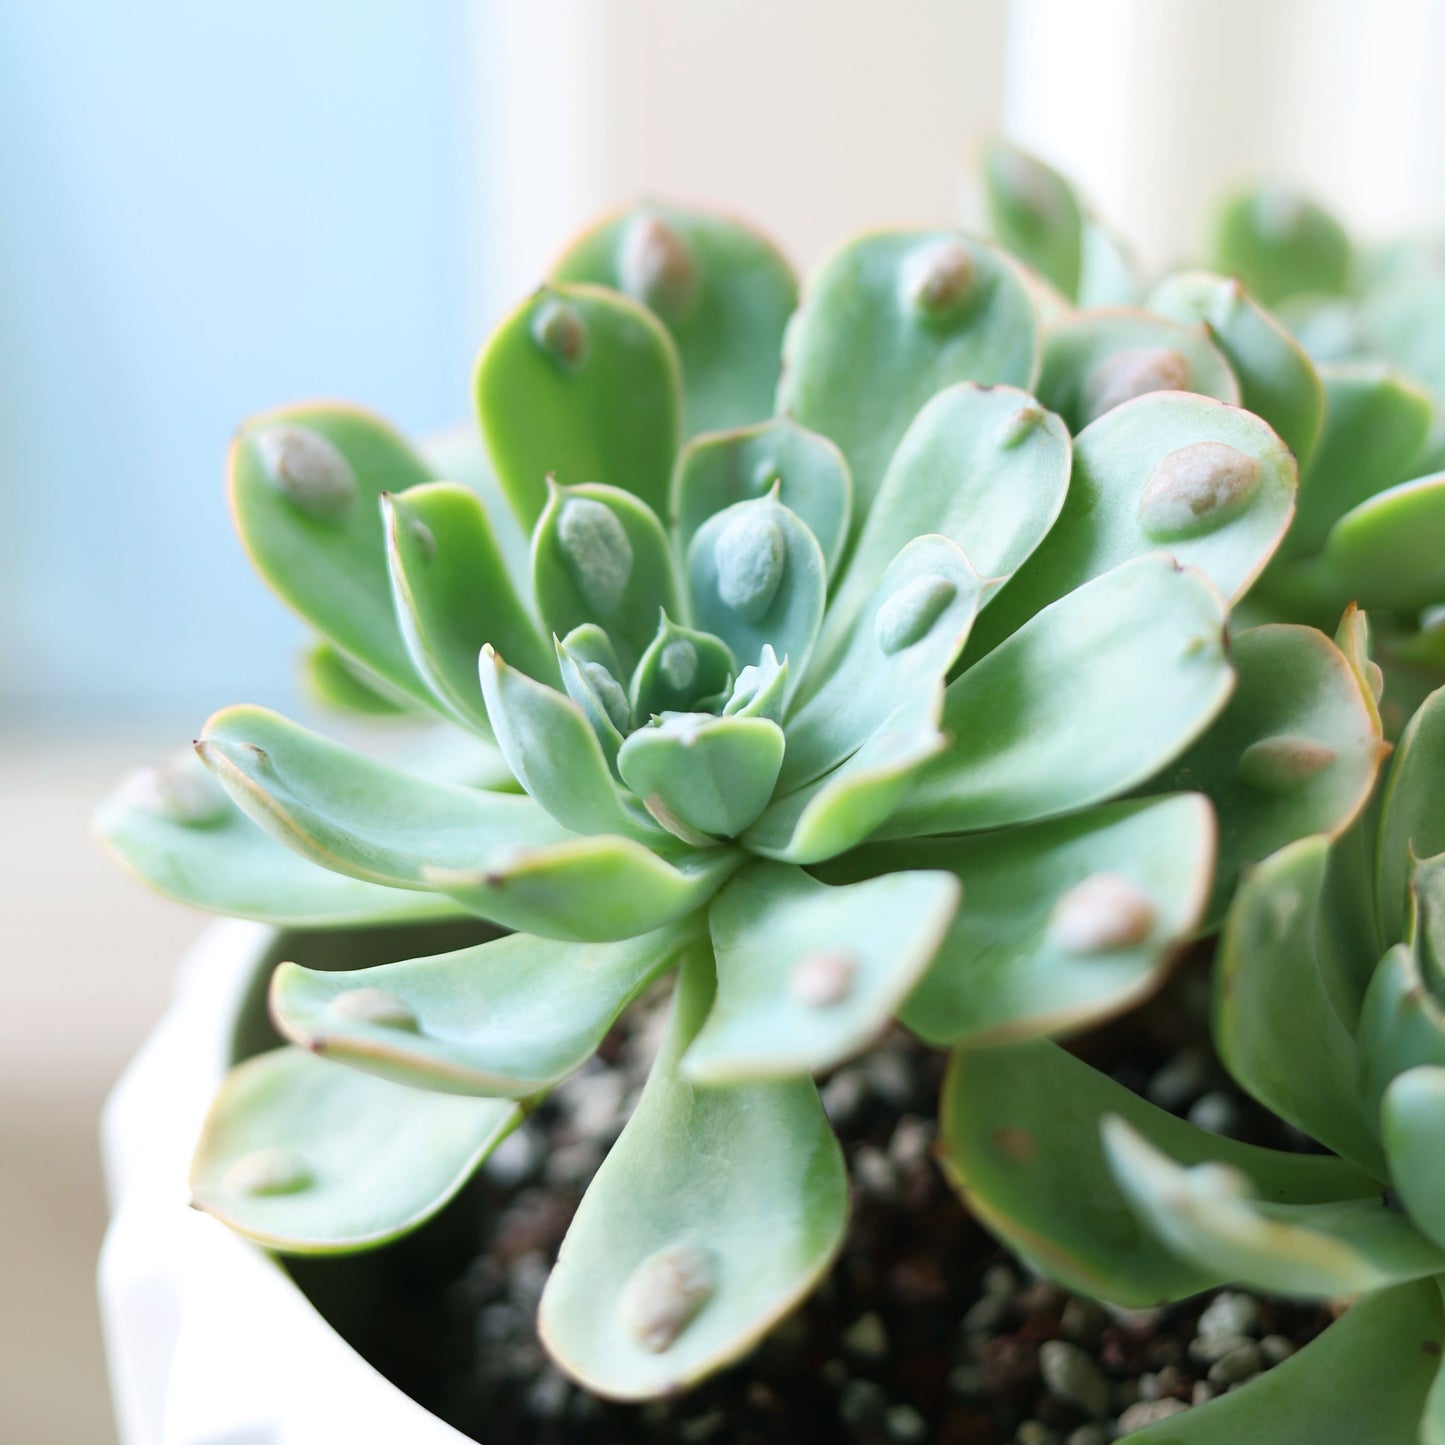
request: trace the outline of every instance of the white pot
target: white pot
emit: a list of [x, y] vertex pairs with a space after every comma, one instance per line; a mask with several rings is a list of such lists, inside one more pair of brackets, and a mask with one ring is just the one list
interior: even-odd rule
[[102, 1144], [112, 1216], [100, 1259], [99, 1292], [118, 1423], [124, 1445], [443, 1445], [463, 1445], [467, 1438], [426, 1411], [383, 1377], [335, 1332], [274, 1260], [188, 1205], [188, 1162], [209, 1103], [229, 1066], [234, 1025], [276, 934], [260, 925], [226, 920], [208, 929], [181, 965], [173, 1004], [109, 1097], [102, 1119]]

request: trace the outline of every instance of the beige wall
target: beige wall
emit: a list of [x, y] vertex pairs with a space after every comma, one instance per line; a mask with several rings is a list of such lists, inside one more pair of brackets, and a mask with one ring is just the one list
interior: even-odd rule
[[502, 183], [486, 223], [489, 243], [497, 245], [508, 294], [520, 294], [537, 282], [540, 265], [576, 227], [597, 211], [648, 193], [704, 202], [748, 216], [770, 233], [799, 264], [807, 267], [831, 244], [868, 225], [952, 220], [961, 168], [977, 139], [996, 128], [1002, 102], [1004, 0], [590, 0], [533, 0], [491, 6], [475, 34], [479, 50], [501, 62], [500, 89], [482, 100], [487, 115], [500, 118], [489, 154]]

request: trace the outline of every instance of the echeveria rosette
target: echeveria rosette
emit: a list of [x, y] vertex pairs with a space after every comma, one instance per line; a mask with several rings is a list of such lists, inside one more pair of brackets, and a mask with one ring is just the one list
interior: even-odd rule
[[[1222, 1059], [1243, 1089], [1333, 1154], [1280, 1153], [1223, 1140], [1153, 1107], [1050, 1043], [958, 1055], [947, 1089], [944, 1135], [952, 1167], [983, 1217], [1051, 1273], [1106, 1299], [1142, 1304], [1177, 1298], [1230, 1281], [1289, 1297], [1363, 1301], [1286, 1366], [1212, 1404], [1128, 1439], [1182, 1445], [1238, 1439], [1436, 1445], [1445, 1438], [1441, 1292], [1445, 1285], [1445, 763], [1445, 695], [1433, 693], [1406, 729], [1376, 805], [1340, 840], [1306, 836], [1272, 855], [1246, 877], [1229, 912], [1217, 962], [1214, 1033]], [[1367, 1339], [1394, 1362], [1380, 1373], [1341, 1365]], [[1087, 1212], [1071, 1207], [1081, 1192], [1090, 1199]]]
[[1354, 244], [1338, 221], [1313, 200], [1273, 183], [1230, 195], [1217, 212], [1205, 270], [1183, 271], [1146, 288], [1064, 177], [1016, 148], [1000, 142], [989, 149], [982, 169], [992, 230], [1027, 264], [1045, 324], [1044, 366], [1037, 394], [1076, 429], [1128, 396], [1169, 387], [1234, 400], [1269, 421], [1300, 462], [1298, 514], [1281, 547], [1240, 608], [1244, 620], [1301, 622], [1330, 631], [1351, 603], [1371, 613], [1387, 731], [1394, 737], [1425, 695], [1445, 678], [1445, 565], [1439, 544], [1445, 511], [1445, 250], [1438, 244], [1398, 243], [1371, 255]]
[[[796, 313], [793, 281], [767, 243], [717, 218], [647, 210], [593, 230], [487, 343], [475, 379], [489, 466], [456, 440], [421, 453], [365, 412], [315, 404], [255, 418], [235, 441], [230, 492], [244, 543], [265, 579], [324, 639], [308, 663], [317, 690], [361, 713], [434, 712], [467, 747], [407, 768], [375, 760], [257, 707], [228, 708], [209, 720], [190, 763], [139, 778], [104, 813], [116, 851], [166, 892], [201, 906], [284, 924], [362, 925], [472, 916], [513, 932], [462, 950], [337, 974], [287, 964], [273, 979], [272, 1014], [294, 1046], [247, 1061], [221, 1091], [196, 1160], [197, 1202], [274, 1248], [338, 1252], [382, 1243], [434, 1214], [543, 1093], [585, 1062], [630, 1002], [670, 972], [678, 978], [668, 1036], [639, 1109], [585, 1199], [542, 1304], [542, 1333], [562, 1367], [600, 1392], [632, 1399], [678, 1388], [740, 1355], [826, 1271], [846, 1226], [846, 1178], [811, 1079], [867, 1047], [895, 1017], [937, 1046], [1077, 1030], [1146, 994], [1248, 862], [1303, 834], [1342, 829], [1370, 786], [1380, 739], [1362, 662], [1308, 627], [1225, 641], [1225, 615], [1276, 550], [1294, 512], [1294, 459], [1268, 423], [1240, 408], [1232, 365], [1200, 328], [1113, 312], [1051, 348], [1042, 340], [1037, 293], [1007, 255], [953, 231], [877, 233], [840, 248], [821, 267]], [[1136, 346], [1185, 356], [1204, 392], [1176, 389], [1170, 366], [1138, 366]], [[1216, 820], [1203, 791], [1223, 802], [1224, 887], [1211, 906]]]
[[1398, 242], [1370, 251], [1355, 243], [1337, 219], [1309, 198], [1276, 183], [1241, 191], [1225, 201], [1216, 218], [1213, 240], [1214, 263], [1270, 306], [1310, 354], [1320, 378], [1325, 402], [1319, 454], [1301, 469], [1300, 520], [1262, 583], [1260, 600], [1277, 614], [1316, 618], [1352, 599], [1372, 613], [1386, 685], [1383, 707], [1392, 736], [1445, 674], [1445, 635], [1435, 614], [1445, 599], [1445, 574], [1438, 545], [1445, 497], [1445, 250], [1436, 242]]

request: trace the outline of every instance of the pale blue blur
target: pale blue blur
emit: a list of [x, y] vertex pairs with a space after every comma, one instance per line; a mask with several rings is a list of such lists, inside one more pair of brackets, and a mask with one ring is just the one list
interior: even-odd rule
[[419, 433], [464, 415], [467, 375], [485, 315], [498, 303], [481, 288], [487, 258], [479, 250], [474, 40], [465, 0], [420, 4], [255, 0], [240, 6], [160, 0], [8, 0], [0, 10], [0, 720], [99, 727], [169, 719], [184, 738], [212, 707], [241, 699], [292, 707], [294, 654], [303, 630], [254, 577], [230, 528], [221, 481], [225, 447], [238, 420], [260, 408], [317, 395], [357, 400]]

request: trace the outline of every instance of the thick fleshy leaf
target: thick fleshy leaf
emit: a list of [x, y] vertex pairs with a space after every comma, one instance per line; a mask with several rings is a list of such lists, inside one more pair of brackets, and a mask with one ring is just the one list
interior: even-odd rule
[[350, 1253], [385, 1244], [421, 1225], [453, 1197], [497, 1144], [521, 1121], [522, 1110], [509, 1100], [464, 1098], [407, 1087], [320, 1059], [303, 1049], [287, 1048], [258, 1055], [232, 1070], [211, 1107], [193, 1160], [190, 1185], [195, 1204], [233, 1229], [275, 1251], [300, 1254]]
[[571, 1225], [541, 1300], [538, 1330], [554, 1361], [586, 1387], [611, 1398], [638, 1399], [673, 1393], [740, 1357], [816, 1286], [842, 1243], [847, 1217], [847, 1182], [843, 1159], [810, 1080], [767, 1081], [707, 1088], [691, 1085], [679, 1075], [678, 1062], [705, 1019], [714, 994], [711, 960], [704, 953], [685, 963], [668, 1032], [638, 1107], [589, 1187]]
[[617, 762], [623, 780], [657, 817], [668, 816], [700, 834], [731, 839], [753, 823], [770, 801], [784, 755], [785, 741], [782, 729], [768, 718], [689, 713], [670, 716], [634, 732], [621, 747]]
[[1105, 574], [1048, 607], [950, 685], [942, 724], [954, 744], [921, 772], [908, 797], [884, 827], [886, 837], [964, 831], [1043, 818], [1093, 805], [1137, 785], [1190, 744], [1223, 708], [1234, 682], [1223, 641], [1223, 610], [1218, 596], [1201, 575], [1157, 554], [1134, 560]]
[[788, 792], [816, 779], [857, 751], [894, 713], [925, 710], [963, 648], [978, 611], [985, 584], [962, 551], [944, 535], [921, 535], [906, 544], [873, 588], [844, 645], [825, 670], [814, 670], [812, 692], [787, 722], [788, 745], [779, 785]]
[[1212, 812], [1199, 795], [1108, 804], [1070, 817], [978, 836], [875, 845], [851, 853], [823, 876], [863, 876], [898, 868], [944, 868], [958, 876], [965, 898], [933, 962], [898, 1014], [904, 1023], [931, 1045], [992, 1042], [1075, 1029], [1124, 1010], [1156, 988], [1175, 950], [1199, 922], [1211, 878], [1215, 827]]
[[1297, 514], [1281, 553], [1308, 555], [1321, 549], [1332, 525], [1350, 509], [1410, 476], [1413, 463], [1420, 454], [1434, 413], [1429, 394], [1405, 376], [1375, 361], [1319, 367], [1326, 401], [1323, 428], [1307, 469], [1302, 473]]
[[537, 848], [516, 847], [493, 863], [458, 867], [429, 866], [425, 871], [427, 884], [451, 896], [475, 913], [512, 928], [549, 937], [582, 941], [612, 941], [654, 931], [704, 906], [717, 889], [746, 861], [746, 855], [732, 848], [681, 849], [669, 839], [675, 862], [628, 838], [600, 835]]
[[723, 709], [724, 716], [765, 717], [781, 724], [784, 713], [789, 667], [786, 658], [780, 662], [771, 646], [765, 645], [760, 660], [741, 669]]
[[1321, 1336], [1280, 1365], [1211, 1402], [1122, 1438], [1122, 1445], [1327, 1445], [1442, 1445], [1438, 1380], [1440, 1352], [1445, 1340], [1439, 1289], [1429, 1280], [1374, 1292], [1355, 1304]]
[[1304, 467], [1320, 433], [1325, 400], [1319, 377], [1303, 350], [1270, 313], [1255, 302], [1237, 280], [1195, 270], [1171, 276], [1157, 287], [1147, 302], [1147, 309], [1185, 323], [1203, 322], [1239, 380], [1244, 407], [1269, 422]]
[[511, 506], [496, 476], [475, 419], [427, 436], [418, 447], [431, 470], [439, 479], [463, 484], [479, 496], [517, 594], [530, 609], [532, 605], [530, 538]]
[[797, 283], [786, 260], [765, 237], [727, 217], [651, 204], [607, 218], [573, 242], [552, 270], [555, 282], [592, 282], [619, 290], [651, 309], [671, 333], [681, 360], [688, 434], [744, 425], [769, 415], [779, 375], [782, 334], [796, 303]]
[[1148, 394], [1108, 412], [1075, 438], [1070, 486], [1058, 522], [983, 617], [969, 653], [977, 657], [1047, 605], [1080, 586], [1137, 557], [1162, 550], [1206, 576], [1227, 602], [1242, 596], [1273, 554], [1293, 515], [1297, 478], [1293, 457], [1268, 426], [1249, 413], [1207, 397], [1175, 392]]
[[479, 665], [481, 688], [498, 746], [524, 790], [563, 827], [581, 834], [615, 833], [644, 842], [656, 841], [659, 835], [652, 823], [628, 809], [613, 777], [604, 751], [583, 709], [569, 697], [511, 667], [488, 646], [483, 649]]
[[1400, 740], [1386, 780], [1376, 848], [1376, 896], [1381, 939], [1390, 944], [1406, 937], [1411, 858], [1428, 858], [1445, 851], [1445, 688], [1433, 692], [1413, 715]]
[[830, 574], [838, 566], [849, 531], [852, 507], [852, 482], [845, 459], [833, 442], [780, 416], [758, 426], [698, 437], [680, 455], [672, 484], [672, 513], [679, 552], [685, 556], [695, 533], [709, 518], [739, 502], [767, 496], [777, 485], [779, 501], [797, 515], [813, 534], [822, 549]]
[[1229, 648], [1239, 681], [1226, 709], [1194, 746], [1169, 765], [1149, 788], [1197, 788], [1210, 796], [1220, 816], [1220, 850], [1210, 917], [1218, 919], [1245, 869], [1294, 840], [1314, 833], [1337, 837], [1356, 818], [1370, 796], [1379, 767], [1388, 749], [1381, 736], [1375, 704], [1341, 650], [1319, 630], [1289, 624], [1268, 624], [1235, 634]]
[[853, 755], [829, 772], [771, 804], [742, 840], [750, 850], [765, 857], [800, 864], [812, 864], [831, 858], [864, 841], [896, 810], [922, 767], [946, 748], [949, 740], [939, 727], [945, 695], [940, 681], [931, 690], [913, 697], [883, 721], [878, 730]]
[[477, 657], [483, 645], [490, 645], [526, 674], [554, 684], [558, 678], [557, 662], [512, 584], [482, 504], [469, 489], [454, 483], [433, 483], [383, 498], [388, 560], [399, 625], [413, 664], [446, 712], [464, 725], [491, 734], [477, 673]]
[[1371, 607], [1413, 611], [1445, 601], [1445, 552], [1439, 540], [1445, 535], [1445, 472], [1409, 481], [1380, 492], [1341, 517], [1331, 529], [1321, 557], [1337, 587]]
[[1368, 1116], [1373, 1122], [1379, 1118], [1383, 1097], [1395, 1078], [1418, 1067], [1445, 1067], [1445, 1011], [1423, 975], [1418, 951], [1403, 943], [1391, 947], [1377, 966], [1364, 1000], [1357, 1032], [1360, 1084]]
[[326, 639], [317, 639], [305, 648], [300, 659], [301, 682], [309, 697], [328, 710], [379, 718], [414, 717], [423, 711], [415, 699], [390, 688], [384, 681], [348, 657]]
[[1076, 302], [1082, 308], [1138, 306], [1144, 293], [1143, 272], [1137, 257], [1118, 235], [1095, 218], [1086, 215], [1082, 233], [1081, 272]]
[[481, 427], [501, 485], [523, 525], [531, 528], [547, 504], [547, 477], [568, 488], [585, 482], [629, 490], [655, 511], [663, 510], [681, 426], [682, 382], [676, 347], [653, 313], [616, 292], [587, 284], [541, 287], [503, 321], [487, 341], [477, 365], [475, 388]]
[[599, 944], [559, 942], [519, 933], [455, 952], [344, 972], [319, 971], [284, 962], [273, 976], [270, 997], [272, 1018], [290, 1040], [324, 1057], [419, 1088], [466, 1095], [526, 1097], [552, 1087], [591, 1057], [622, 1010], [698, 938], [698, 924], [683, 924], [625, 941]]
[[833, 252], [810, 280], [786, 337], [778, 411], [834, 440], [842, 449], [854, 476], [854, 532], [866, 518], [893, 452], [920, 408], [942, 388], [966, 380], [1031, 388], [1038, 369], [1039, 341], [1033, 303], [1012, 261], [985, 244], [952, 231], [870, 233]]
[[936, 532], [961, 547], [975, 571], [991, 583], [990, 593], [1015, 573], [1055, 524], [1069, 484], [1071, 444], [1063, 423], [1014, 387], [962, 384], [942, 391], [921, 409], [896, 451], [829, 612], [819, 656], [832, 659], [893, 560], [912, 539]]
[[161, 767], [142, 769], [133, 774], [97, 813], [96, 825], [101, 837], [125, 865], [163, 895], [210, 912], [295, 927], [340, 927], [458, 916], [461, 907], [445, 897], [377, 885], [322, 868], [280, 843], [243, 814], [192, 755]]
[[602, 626], [615, 646], [621, 666], [629, 675], [656, 633], [660, 611], [681, 615], [669, 541], [655, 513], [628, 492], [609, 486], [582, 484], [571, 487], [554, 487], [533, 536], [533, 577], [538, 609], [544, 625], [558, 638], [589, 622]]
[[1278, 1203], [1306, 1204], [1351, 1198], [1378, 1199], [1378, 1184], [1338, 1159], [1278, 1153], [1219, 1137], [1162, 1111], [1050, 1042], [1033, 1042], [955, 1051], [944, 1087], [940, 1125], [942, 1161], [970, 1209], [1034, 1264], [1070, 1288], [1124, 1305], [1150, 1306], [1224, 1283], [1229, 1275], [1180, 1258], [1142, 1227], [1108, 1168], [1099, 1123], [1106, 1115], [1119, 1115], [1172, 1156], [1192, 1164], [1215, 1159], [1249, 1171], [1265, 1197]]
[[696, 1082], [710, 1084], [823, 1072], [868, 1046], [882, 1032], [939, 945], [960, 898], [957, 879], [949, 872], [900, 872], [838, 887], [821, 885], [797, 867], [762, 862], [728, 883], [711, 906], [710, 922], [717, 967], [717, 997], [708, 1019], [683, 1058], [682, 1075]]
[[1215, 990], [1215, 1041], [1227, 1069], [1248, 1092], [1283, 1119], [1383, 1179], [1387, 1176], [1374, 1125], [1361, 1104], [1355, 1039], [1333, 1002], [1317, 951], [1331, 941], [1320, 936], [1330, 923], [1321, 912], [1330, 845], [1324, 837], [1306, 837], [1274, 854], [1246, 874], [1230, 911], [1221, 943]]
[[1382, 1196], [1300, 1204], [1257, 1197], [1248, 1170], [1211, 1160], [1182, 1167], [1118, 1117], [1103, 1121], [1105, 1148], [1113, 1174], [1143, 1223], [1171, 1249], [1219, 1277], [1267, 1292], [1317, 1298], [1349, 1296], [1433, 1275], [1445, 1268], [1445, 1251], [1427, 1239]]
[[320, 866], [389, 887], [428, 889], [427, 868], [476, 866], [493, 860], [498, 867], [517, 852], [562, 842], [571, 836], [530, 798], [432, 782], [362, 756], [263, 709], [240, 705], [213, 715], [196, 746], [203, 761], [243, 811], [274, 837]]
[[1236, 277], [1266, 305], [1273, 305], [1284, 297], [1300, 293], [1343, 293], [1348, 287], [1353, 257], [1350, 241], [1342, 226], [1328, 211], [1307, 197], [1274, 183], [1236, 193], [1225, 202], [1216, 215], [1213, 238], [1214, 262], [1220, 272]]
[[1083, 210], [1073, 189], [1065, 177], [1039, 159], [1000, 137], [990, 141], [983, 159], [983, 175], [991, 228], [1003, 246], [1037, 271], [1070, 300], [1078, 294], [1082, 264]]
[[1042, 369], [1037, 389], [1040, 401], [1063, 419], [1071, 432], [1079, 432], [1117, 405], [1154, 391], [1183, 391], [1202, 394], [1236, 406], [1241, 401], [1238, 381], [1201, 322], [1189, 325], [1127, 307], [1084, 311], [1047, 332]]
[[229, 458], [229, 492], [234, 519], [247, 553], [266, 582], [286, 603], [342, 651], [406, 696], [432, 706], [432, 695], [412, 665], [395, 617], [379, 498], [383, 492], [401, 490], [433, 480], [428, 467], [397, 433], [376, 417], [359, 409], [329, 404], [309, 404], [265, 413], [248, 421], [235, 438]]
[[555, 643], [562, 683], [568, 695], [583, 711], [596, 736], [609, 765], [615, 769], [616, 756], [632, 723], [631, 705], [627, 694], [626, 679], [612, 643], [604, 630], [590, 622], [574, 629]]
[[827, 587], [826, 563], [818, 543], [802, 520], [773, 495], [738, 503], [708, 519], [695, 534], [688, 550], [687, 565], [693, 622], [727, 643], [740, 667], [757, 663], [767, 645], [789, 664], [790, 689], [800, 683], [822, 619]]
[[738, 668], [729, 647], [714, 635], [679, 625], [663, 612], [655, 635], [640, 659], [629, 684], [629, 699], [633, 716], [638, 722], [667, 714], [710, 709], [729, 696]]
[[1445, 1146], [1445, 1067], [1424, 1064], [1395, 1076], [1383, 1095], [1381, 1111], [1382, 1137], [1390, 1160], [1391, 1178], [1411, 1219], [1439, 1246], [1445, 1249]]

